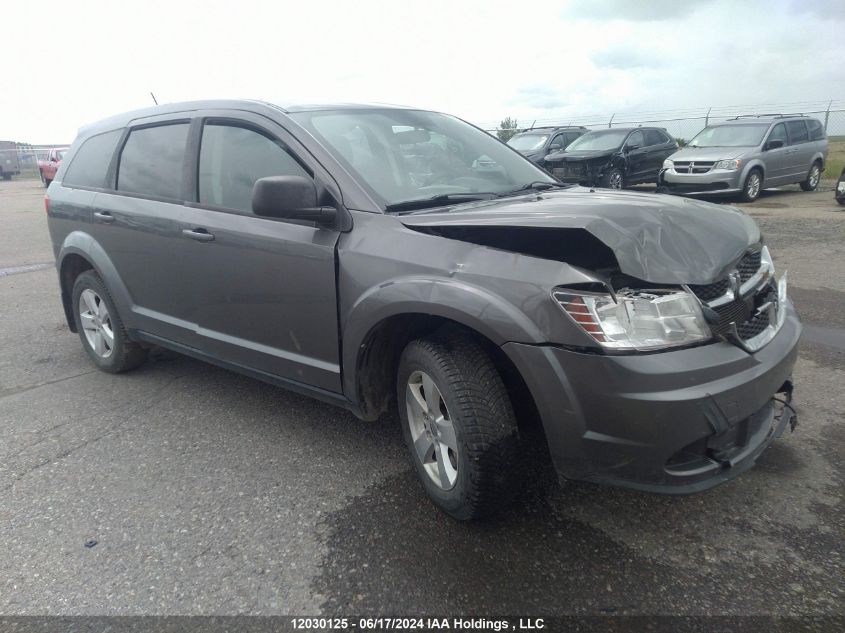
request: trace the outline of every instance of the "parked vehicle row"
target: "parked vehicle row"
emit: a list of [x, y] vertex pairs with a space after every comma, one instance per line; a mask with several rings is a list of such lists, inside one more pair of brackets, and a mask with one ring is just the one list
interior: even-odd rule
[[[94, 365], [107, 372], [126, 372], [142, 363], [150, 346], [163, 346], [344, 407], [368, 421], [397, 409], [413, 467], [432, 500], [455, 518], [470, 519], [497, 509], [520, 484], [522, 445], [531, 420], [538, 420], [559, 476], [676, 495], [701, 491], [739, 475], [753, 465], [763, 450], [795, 422], [789, 404], [801, 322], [787, 295], [786, 275], [776, 278], [772, 258], [753, 219], [734, 207], [635, 192], [595, 191], [564, 184], [478, 128], [445, 114], [412, 109], [362, 106], [280, 107], [249, 101], [207, 101], [163, 106], [117, 116], [82, 129], [47, 191], [45, 201], [65, 316]], [[599, 154], [581, 161], [592, 177], [607, 178], [606, 165], [632, 182], [644, 177], [645, 165], [663, 161], [646, 148], [670, 149], [668, 136], [650, 128], [580, 136]]]
[[681, 195], [734, 195], [745, 201], [754, 201], [765, 188], [798, 183], [804, 191], [816, 190], [826, 164], [828, 145], [820, 120], [802, 115], [764, 115], [740, 116], [726, 122], [707, 126], [682, 149], [663, 127], [616, 128], [588, 131], [583, 128], [536, 128], [516, 135], [507, 143], [563, 182], [617, 189], [640, 183], [657, 183], [661, 191]]

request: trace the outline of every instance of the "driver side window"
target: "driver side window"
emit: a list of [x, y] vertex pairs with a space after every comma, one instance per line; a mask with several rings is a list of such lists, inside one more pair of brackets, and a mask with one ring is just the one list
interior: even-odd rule
[[788, 144], [787, 139], [787, 135], [786, 128], [784, 123], [778, 123], [772, 130], [769, 136], [768, 142], [775, 140], [781, 140], [784, 146]]
[[628, 138], [626, 142], [626, 147], [642, 147], [645, 145], [644, 138], [642, 131], [638, 130], [632, 133]]

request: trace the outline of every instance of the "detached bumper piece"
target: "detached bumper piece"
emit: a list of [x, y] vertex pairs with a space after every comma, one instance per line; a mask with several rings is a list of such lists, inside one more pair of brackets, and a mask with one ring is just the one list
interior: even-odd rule
[[681, 449], [667, 460], [665, 468], [671, 475], [683, 477], [717, 473], [721, 471], [730, 476], [728, 471], [742, 465], [747, 461], [749, 467], [759, 454], [775, 439], [781, 437], [787, 426], [793, 431], [797, 425], [797, 415], [791, 404], [793, 388], [792, 381], [786, 381], [776, 394], [763, 408], [732, 426], [728, 425], [726, 418], [714, 401], [710, 401], [704, 414], [714, 432], [709, 436], [701, 439]]

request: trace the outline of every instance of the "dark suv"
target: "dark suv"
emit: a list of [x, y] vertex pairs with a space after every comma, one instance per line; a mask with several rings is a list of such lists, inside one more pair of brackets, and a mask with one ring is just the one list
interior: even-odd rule
[[790, 421], [791, 373], [802, 327], [755, 223], [738, 209], [663, 195], [601, 191], [563, 185], [490, 135], [454, 117], [429, 111], [361, 106], [288, 108], [247, 101], [211, 101], [162, 106], [109, 119], [82, 129], [47, 192], [46, 205], [67, 322], [96, 366], [117, 373], [140, 365], [151, 346], [162, 346], [339, 405], [370, 421], [397, 408], [414, 467], [429, 494], [441, 508], [459, 519], [473, 518], [500, 505], [525, 471], [516, 467], [530, 420], [538, 419], [559, 476], [667, 493], [702, 491], [745, 471]]
[[678, 149], [677, 143], [663, 128], [614, 128], [592, 131], [580, 137], [562, 151], [548, 154], [544, 160], [543, 166], [561, 181], [615, 189], [620, 189], [633, 184], [656, 182], [664, 161]]
[[543, 166], [543, 161], [548, 154], [563, 150], [577, 138], [589, 131], [587, 128], [581, 127], [566, 126], [557, 127], [532, 128], [516, 134], [508, 140], [507, 144], [521, 153], [527, 158], [539, 166]]

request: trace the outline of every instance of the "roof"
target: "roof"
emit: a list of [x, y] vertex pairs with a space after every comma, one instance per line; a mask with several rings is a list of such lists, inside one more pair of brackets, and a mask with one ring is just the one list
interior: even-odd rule
[[395, 109], [416, 109], [406, 106], [383, 104], [356, 104], [348, 103], [305, 105], [289, 105], [283, 106], [259, 100], [235, 99], [216, 99], [179, 102], [152, 106], [122, 113], [81, 127], [79, 133], [87, 133], [123, 127], [135, 120], [169, 114], [182, 113], [203, 109], [224, 109], [235, 110], [248, 108], [253, 111], [269, 110], [286, 113], [325, 110]]

